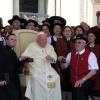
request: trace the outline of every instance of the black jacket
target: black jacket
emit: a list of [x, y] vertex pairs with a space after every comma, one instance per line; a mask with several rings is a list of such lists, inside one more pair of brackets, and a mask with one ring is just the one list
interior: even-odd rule
[[5, 85], [2, 94], [6, 97], [8, 98], [6, 99], [1, 99], [2, 97], [0, 99], [1, 100], [22, 100], [21, 97], [21, 92], [19, 79], [18, 74], [20, 66], [20, 61], [18, 59], [16, 54], [12, 48], [8, 46], [6, 46], [1, 49], [2, 51], [2, 55], [1, 53], [2, 57], [2, 67], [1, 65], [0, 70], [2, 69], [1, 75], [2, 73], [3, 75], [2, 74], [2, 79], [4, 79], [7, 83], [6, 87]]
[[0, 81], [3, 81], [4, 79], [5, 66], [5, 51], [4, 53], [5, 49], [3, 45], [0, 45]]

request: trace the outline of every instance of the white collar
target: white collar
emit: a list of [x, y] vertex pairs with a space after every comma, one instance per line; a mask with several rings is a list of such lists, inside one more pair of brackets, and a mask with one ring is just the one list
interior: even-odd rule
[[76, 52], [76, 54], [78, 54], [82, 55], [85, 51], [85, 49], [81, 50], [80, 52]]
[[95, 47], [95, 44], [90, 44], [89, 47]]
[[53, 38], [57, 40], [57, 38], [54, 34]]
[[70, 41], [71, 37], [67, 37], [67, 39], [66, 37], [67, 41]]

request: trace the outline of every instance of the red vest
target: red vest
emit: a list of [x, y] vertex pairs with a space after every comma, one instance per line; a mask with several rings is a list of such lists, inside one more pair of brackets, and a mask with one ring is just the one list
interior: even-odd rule
[[74, 83], [82, 78], [89, 72], [88, 67], [88, 58], [90, 53], [91, 52], [87, 50], [86, 49], [84, 53], [80, 55], [81, 54], [75, 54], [77, 53], [73, 51], [72, 53], [71, 51], [71, 56], [70, 69], [70, 73], [71, 75], [70, 74], [71, 78], [71, 83], [74, 84], [76, 84]]

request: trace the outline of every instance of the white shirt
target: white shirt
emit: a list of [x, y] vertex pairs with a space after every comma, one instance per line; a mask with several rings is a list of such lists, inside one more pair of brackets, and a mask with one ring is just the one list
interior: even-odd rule
[[6, 41], [5, 41], [4, 37], [1, 37], [0, 35], [0, 41], [3, 42], [3, 45], [6, 45]]
[[53, 37], [54, 41], [58, 41], [57, 40], [56, 36], [50, 36], [49, 36], [47, 40], [50, 45], [52, 41], [51, 38], [52, 37]]
[[[88, 58], [88, 70], [94, 70], [94, 69], [98, 70], [99, 68], [97, 61], [97, 59], [94, 53], [92, 52], [91, 52]], [[66, 58], [66, 63], [65, 68], [67, 68], [69, 66], [71, 58], [71, 53], [69, 53]], [[81, 56], [85, 51], [85, 49], [84, 49], [78, 53], [80, 54]], [[77, 55], [77, 52], [76, 53]], [[85, 58], [84, 57], [84, 59], [85, 59]]]

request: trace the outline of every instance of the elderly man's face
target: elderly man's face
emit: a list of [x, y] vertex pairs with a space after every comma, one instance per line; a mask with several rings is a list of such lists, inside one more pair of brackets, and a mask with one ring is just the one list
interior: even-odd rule
[[80, 40], [76, 40], [75, 43], [75, 47], [76, 51], [80, 51], [84, 49], [86, 44], [87, 43], [83, 40], [79, 39]]
[[46, 34], [43, 34], [39, 35], [37, 39], [37, 43], [38, 43], [40, 47], [45, 47], [47, 43], [47, 38]]

